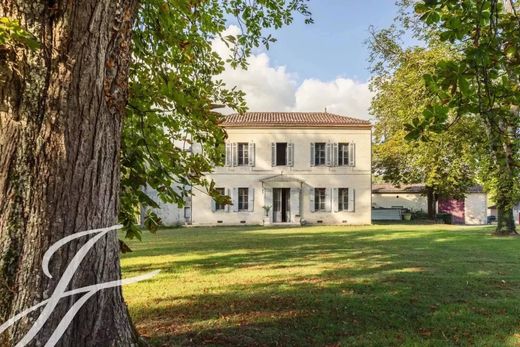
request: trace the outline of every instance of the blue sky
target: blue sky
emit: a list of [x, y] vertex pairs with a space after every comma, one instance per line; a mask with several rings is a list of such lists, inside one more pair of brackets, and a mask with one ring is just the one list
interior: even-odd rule
[[309, 4], [315, 23], [308, 25], [304, 24], [302, 18], [297, 18], [292, 25], [275, 32], [274, 36], [279, 40], [270, 49], [268, 54], [271, 58], [273, 65], [286, 65], [291, 72], [296, 73], [299, 79], [310, 78], [316, 78], [328, 80], [341, 76], [365, 81], [369, 78], [368, 63], [368, 50], [365, 41], [369, 36], [369, 26], [374, 25], [377, 29], [389, 26], [396, 15], [397, 9], [393, 0], [311, 0]]
[[[221, 77], [229, 87], [235, 86], [244, 91], [250, 111], [301, 111], [312, 112], [326, 109], [331, 112], [370, 120], [370, 105], [373, 94], [369, 89], [368, 82], [370, 78], [368, 58], [369, 52], [365, 42], [369, 36], [369, 28], [372, 24], [377, 29], [388, 27], [398, 12], [393, 0], [311, 0], [309, 4], [315, 23], [306, 25], [302, 17], [298, 15], [293, 24], [272, 33], [279, 40], [268, 50], [258, 48], [248, 60], [250, 67], [246, 70], [234, 70], [228, 67]], [[223, 56], [228, 56], [229, 52], [223, 43], [214, 42], [214, 49]], [[226, 34], [238, 35], [240, 31], [231, 21]]]

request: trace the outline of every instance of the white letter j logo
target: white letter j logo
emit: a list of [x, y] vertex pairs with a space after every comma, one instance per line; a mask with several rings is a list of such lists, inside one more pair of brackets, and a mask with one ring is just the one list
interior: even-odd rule
[[88, 299], [101, 290], [133, 283], [149, 279], [153, 277], [161, 271], [159, 270], [155, 271], [131, 278], [92, 285], [67, 291], [66, 290], [73, 276], [76, 272], [81, 262], [89, 251], [100, 238], [109, 232], [122, 228], [121, 224], [107, 228], [103, 228], [80, 232], [66, 237], [53, 244], [46, 252], [44, 256], [42, 266], [44, 274], [48, 277], [53, 278], [49, 271], [49, 262], [54, 253], [62, 246], [71, 241], [84, 236], [97, 234], [84, 244], [70, 262], [59, 281], [51, 297], [34, 306], [27, 309], [0, 325], [0, 334], [17, 321], [28, 314], [42, 306], [45, 306], [36, 321], [27, 333], [18, 343], [15, 347], [24, 347], [32, 340], [41, 329], [52, 313], [61, 298], [67, 297], [73, 295], [84, 293], [82, 297], [78, 299], [61, 320], [57, 327], [45, 345], [45, 347], [51, 347], [55, 346], [77, 313]]

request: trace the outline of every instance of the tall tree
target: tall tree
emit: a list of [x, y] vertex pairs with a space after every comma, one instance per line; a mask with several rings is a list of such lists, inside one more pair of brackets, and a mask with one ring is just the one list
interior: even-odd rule
[[520, 171], [520, 138], [519, 134], [520, 120], [520, 17], [517, 13], [519, 7], [518, 3], [512, 0], [506, 1], [506, 11], [501, 0], [478, 0], [474, 1], [437, 0], [419, 2], [415, 7], [424, 22], [437, 30], [442, 41], [451, 43], [457, 50], [457, 57], [439, 62], [434, 74], [424, 76], [428, 88], [436, 97], [423, 116], [417, 118], [411, 134], [419, 137], [427, 128], [442, 132], [448, 127], [450, 113], [456, 114], [456, 120], [474, 119], [482, 124], [486, 131], [490, 161], [489, 171], [494, 186], [498, 217], [497, 234], [504, 235], [516, 233], [516, 229], [513, 214], [513, 207], [520, 199]]
[[[0, 154], [0, 322], [48, 297], [53, 290], [63, 270], [86, 239], [79, 239], [61, 248], [50, 264], [51, 280], [41, 274], [42, 254], [56, 241], [75, 232], [116, 224], [120, 206], [120, 153], [123, 117], [127, 111], [130, 66], [133, 86], [141, 82], [149, 91], [132, 89], [130, 99], [141, 102], [132, 105], [136, 115], [130, 113], [124, 146], [135, 150], [124, 151], [122, 212], [133, 206], [132, 194], [139, 194], [133, 187], [141, 184], [149, 163], [141, 159], [147, 156], [160, 161], [176, 163], [177, 157], [164, 159], [168, 150], [144, 154], [150, 137], [132, 143], [127, 139], [136, 128], [136, 134], [159, 129], [152, 138], [160, 141], [161, 130], [173, 135], [202, 124], [201, 133], [211, 138], [208, 147], [214, 147], [225, 135], [211, 132], [217, 127], [218, 117], [209, 112], [214, 101], [237, 106], [237, 92], [232, 94], [211, 77], [224, 66], [203, 41], [220, 32], [228, 15], [236, 16], [244, 26], [244, 34], [236, 39], [236, 62], [241, 63], [255, 45], [272, 42], [269, 36], [263, 39], [261, 27], [278, 26], [291, 22], [294, 10], [309, 15], [303, 0], [250, 2], [238, 0], [229, 2], [176, 0], [162, 1], [151, 0], [138, 4], [137, 0], [38, 1], [11, 0], [0, 5], [0, 16], [10, 23], [17, 18], [21, 27], [34, 35], [41, 45], [34, 51], [14, 26], [7, 36], [0, 26]], [[61, 346], [133, 346], [139, 344], [119, 288], [104, 290], [89, 300], [79, 312], [60, 341]], [[81, 265], [82, 271], [73, 278], [72, 288], [120, 279], [118, 235], [110, 234], [98, 241]], [[77, 297], [62, 300], [36, 339], [35, 345], [43, 345]], [[24, 335], [37, 317], [37, 313], [18, 323], [0, 338], [0, 345], [12, 346]], [[205, 167], [191, 157], [176, 175], [197, 181]], [[170, 166], [159, 167], [156, 181], [165, 186]], [[176, 121], [166, 123], [142, 115], [159, 115], [165, 111]], [[135, 64], [131, 63], [132, 32], [137, 39], [134, 43]], [[161, 112], [152, 112], [151, 107], [162, 108]], [[204, 77], [192, 80], [198, 72]], [[160, 59], [171, 53], [164, 63]], [[153, 175], [144, 180], [154, 182]], [[8, 38], [17, 39], [7, 45]], [[193, 69], [187, 67], [191, 60]]]
[[435, 219], [436, 203], [439, 197], [463, 198], [469, 186], [475, 183], [476, 172], [476, 151], [471, 141], [479, 127], [469, 121], [462, 122], [450, 128], [447, 132], [440, 134], [429, 132], [428, 142], [409, 138], [406, 126], [425, 111], [433, 96], [426, 88], [423, 79], [423, 75], [434, 71], [437, 61], [448, 58], [452, 53], [448, 45], [432, 44], [427, 47], [415, 47], [403, 48], [399, 42], [399, 33], [394, 27], [373, 34], [370, 44], [373, 67], [373, 77], [371, 81], [371, 88], [375, 93], [371, 106], [371, 112], [376, 118], [374, 129], [373, 166], [374, 174], [384, 180], [396, 184], [425, 183], [429, 219]]

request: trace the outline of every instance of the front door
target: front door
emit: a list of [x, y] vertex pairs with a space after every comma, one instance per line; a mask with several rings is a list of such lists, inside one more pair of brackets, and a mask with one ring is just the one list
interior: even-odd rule
[[290, 222], [290, 188], [273, 188], [273, 223], [283, 223]]

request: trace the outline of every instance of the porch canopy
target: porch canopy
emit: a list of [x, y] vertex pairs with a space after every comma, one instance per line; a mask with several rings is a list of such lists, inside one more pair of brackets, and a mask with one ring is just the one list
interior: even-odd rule
[[302, 188], [305, 181], [292, 176], [281, 174], [278, 175], [272, 176], [260, 180], [264, 188]]

